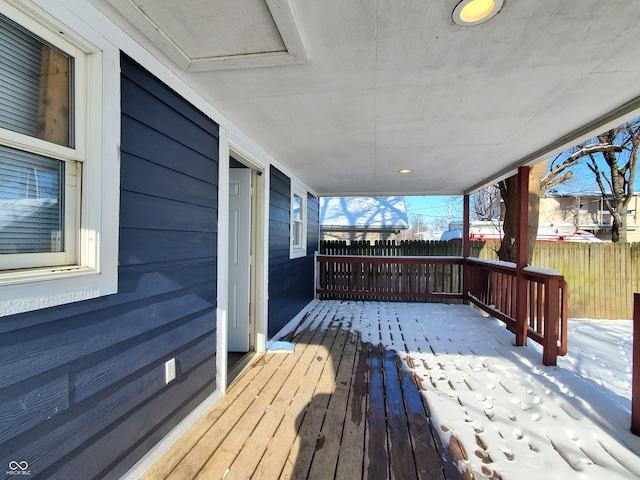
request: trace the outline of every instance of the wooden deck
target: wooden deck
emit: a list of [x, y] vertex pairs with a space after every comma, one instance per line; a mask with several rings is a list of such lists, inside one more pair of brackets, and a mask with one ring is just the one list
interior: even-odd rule
[[395, 353], [360, 341], [359, 335], [342, 329], [335, 319], [330, 328], [301, 331], [291, 340], [297, 345], [294, 353], [266, 353], [235, 381], [227, 393], [143, 478], [150, 480], [167, 479], [339, 479], [455, 479], [462, 477], [450, 459], [450, 450], [442, 446], [428, 419], [428, 408], [411, 373], [402, 369]]

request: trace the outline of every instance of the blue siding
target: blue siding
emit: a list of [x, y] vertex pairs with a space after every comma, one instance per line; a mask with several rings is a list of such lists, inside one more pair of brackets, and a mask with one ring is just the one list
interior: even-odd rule
[[307, 199], [307, 256], [290, 260], [290, 221], [291, 183], [289, 178], [276, 168], [271, 167], [270, 178], [269, 241], [269, 306], [268, 335], [270, 339], [293, 318], [314, 298], [314, 252], [318, 249], [319, 229], [319, 203], [317, 198], [308, 193]]
[[[121, 195], [118, 294], [0, 319], [0, 466], [13, 461], [27, 461], [33, 478], [72, 478], [119, 477], [215, 389], [216, 331], [218, 164], [218, 128], [212, 121], [128, 58], [122, 57]], [[164, 381], [164, 361], [175, 356], [179, 377], [167, 387]]]

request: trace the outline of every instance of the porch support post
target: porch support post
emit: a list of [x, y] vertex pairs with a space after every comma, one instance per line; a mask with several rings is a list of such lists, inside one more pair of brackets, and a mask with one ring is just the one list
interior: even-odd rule
[[470, 256], [470, 239], [469, 235], [470, 227], [470, 194], [465, 194], [463, 198], [463, 221], [462, 244], [462, 254], [465, 258]]
[[462, 240], [462, 255], [464, 259], [463, 267], [462, 284], [463, 303], [468, 304], [469, 302], [468, 295], [470, 280], [466, 260], [470, 255], [470, 224], [469, 226], [470, 218], [470, 194], [465, 194], [463, 198], [463, 217]]
[[516, 268], [517, 266], [516, 278], [516, 346], [526, 346], [528, 324], [527, 319], [527, 285], [523, 273], [523, 269], [527, 266], [528, 260], [528, 230], [529, 220], [528, 216], [529, 184], [529, 167], [525, 166], [518, 168], [518, 201], [517, 222], [518, 226], [516, 236]]

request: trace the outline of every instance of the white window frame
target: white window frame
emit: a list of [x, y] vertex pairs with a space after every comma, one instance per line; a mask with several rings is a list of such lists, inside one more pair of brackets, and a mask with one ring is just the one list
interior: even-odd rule
[[[0, 13], [52, 45], [74, 58], [74, 148], [65, 147], [0, 128], [0, 141], [3, 145], [66, 161], [68, 165], [77, 167], [79, 185], [71, 203], [64, 206], [71, 209], [75, 218], [72, 264], [52, 267], [38, 267], [9, 270], [12, 266], [0, 256], [0, 317], [97, 297], [117, 292], [117, 251], [118, 237], [120, 105], [111, 99], [120, 97], [120, 84], [119, 51], [67, 11], [61, 11], [64, 23], [25, 0], [9, 0], [0, 3]], [[66, 175], [66, 182], [73, 181], [73, 176]]]
[[0, 13], [14, 21], [42, 40], [54, 46], [73, 60], [73, 87], [74, 98], [70, 100], [73, 111], [73, 120], [70, 126], [74, 128], [73, 134], [75, 147], [64, 146], [6, 129], [0, 127], [0, 144], [16, 150], [36, 154], [65, 163], [63, 183], [64, 187], [64, 227], [65, 250], [58, 252], [11, 254], [1, 254], [0, 259], [0, 285], [11, 282], [13, 277], [20, 276], [22, 272], [18, 271], [6, 277], [2, 272], [10, 269], [21, 270], [53, 266], [65, 266], [77, 264], [78, 251], [76, 239], [79, 228], [79, 216], [81, 201], [79, 197], [82, 186], [81, 174], [83, 165], [86, 161], [86, 108], [75, 108], [85, 104], [87, 78], [86, 55], [73, 44], [52, 34], [49, 30], [42, 29], [39, 24], [30, 21], [14, 11], [11, 16], [5, 13], [2, 8]]
[[[299, 258], [307, 255], [307, 194], [305, 189], [292, 182], [291, 186], [290, 209], [290, 259]], [[294, 222], [294, 199], [297, 195], [301, 200], [301, 221], [297, 222], [301, 224], [301, 233], [300, 237], [301, 245], [294, 244], [294, 232], [296, 220]]]

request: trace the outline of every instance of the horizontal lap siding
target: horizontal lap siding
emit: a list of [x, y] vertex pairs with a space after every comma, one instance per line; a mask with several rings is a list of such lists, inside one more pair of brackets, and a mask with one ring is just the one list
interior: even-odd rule
[[318, 249], [319, 227], [319, 203], [317, 198], [311, 195], [307, 195], [307, 256], [290, 260], [290, 217], [291, 185], [290, 178], [275, 168], [271, 166], [270, 183], [269, 236], [269, 309], [268, 336], [272, 337], [300, 312], [303, 307], [313, 298], [314, 266], [314, 252]]
[[[118, 293], [110, 296], [0, 319], [0, 464], [7, 465], [11, 461], [27, 461], [34, 477], [69, 478], [119, 477], [215, 389], [218, 156], [217, 126], [175, 93], [127, 58], [122, 59], [122, 94], [121, 187]], [[167, 387], [164, 381], [164, 361], [175, 356], [179, 377]]]

